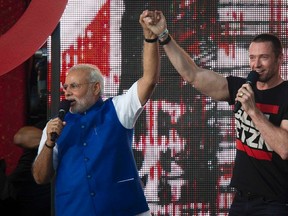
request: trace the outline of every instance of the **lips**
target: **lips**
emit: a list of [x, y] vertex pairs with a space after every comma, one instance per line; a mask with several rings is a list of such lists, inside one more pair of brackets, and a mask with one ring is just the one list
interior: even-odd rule
[[66, 99], [69, 100], [71, 102], [70, 105], [70, 106], [74, 106], [76, 104], [76, 100]]

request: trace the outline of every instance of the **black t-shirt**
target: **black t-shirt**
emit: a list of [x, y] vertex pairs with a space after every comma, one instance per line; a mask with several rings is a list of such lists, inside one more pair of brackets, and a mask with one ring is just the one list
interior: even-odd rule
[[[231, 181], [231, 186], [241, 190], [252, 192], [264, 196], [269, 199], [274, 199], [285, 202], [288, 202], [288, 161], [283, 159], [276, 153], [272, 150], [262, 137], [249, 116], [241, 109], [235, 114], [236, 128], [236, 154], [235, 163], [233, 171], [233, 175]], [[273, 88], [265, 90], [258, 90], [254, 85], [253, 89], [255, 97], [256, 106], [264, 113], [268, 120], [276, 126], [280, 126], [282, 119], [288, 119], [288, 82], [286, 81]], [[230, 96], [229, 104], [231, 105], [235, 103], [235, 99], [238, 89], [245, 83], [245, 79], [229, 76], [231, 77], [227, 77]]]

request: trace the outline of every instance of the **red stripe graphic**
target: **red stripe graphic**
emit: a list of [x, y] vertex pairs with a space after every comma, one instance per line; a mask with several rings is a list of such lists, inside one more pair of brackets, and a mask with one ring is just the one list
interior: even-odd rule
[[277, 114], [279, 109], [279, 106], [277, 105], [275, 105], [261, 104], [258, 103], [256, 104], [259, 109], [264, 113], [271, 114]]
[[250, 148], [250, 147], [244, 144], [239, 140], [237, 138], [236, 143], [236, 147], [238, 150], [246, 152], [248, 156], [261, 160], [266, 160], [271, 161], [272, 159], [272, 154], [271, 152], [267, 152], [262, 150]]

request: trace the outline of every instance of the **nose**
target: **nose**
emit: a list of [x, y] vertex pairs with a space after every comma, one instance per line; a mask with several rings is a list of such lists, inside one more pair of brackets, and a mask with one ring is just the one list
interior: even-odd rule
[[255, 67], [257, 68], [261, 67], [262, 64], [260, 58], [257, 58], [255, 62]]
[[73, 92], [69, 91], [69, 87], [65, 89], [63, 89], [64, 94], [66, 98], [72, 95], [72, 93]]

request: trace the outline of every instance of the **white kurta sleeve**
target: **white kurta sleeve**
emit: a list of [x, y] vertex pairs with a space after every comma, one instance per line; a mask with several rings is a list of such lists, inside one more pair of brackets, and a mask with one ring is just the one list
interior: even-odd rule
[[127, 92], [121, 95], [116, 96], [112, 99], [118, 118], [123, 126], [128, 129], [132, 129], [135, 125], [136, 121], [143, 110], [144, 108], [141, 104], [138, 95], [137, 87], [138, 85], [136, 81], [129, 89]]
[[[43, 148], [47, 139], [47, 124], [43, 130], [42, 135], [38, 149], [38, 155], [39, 155]], [[53, 149], [53, 166], [55, 170], [56, 170], [56, 169], [58, 165], [58, 161], [57, 156], [58, 155], [57, 142], [55, 146]]]

